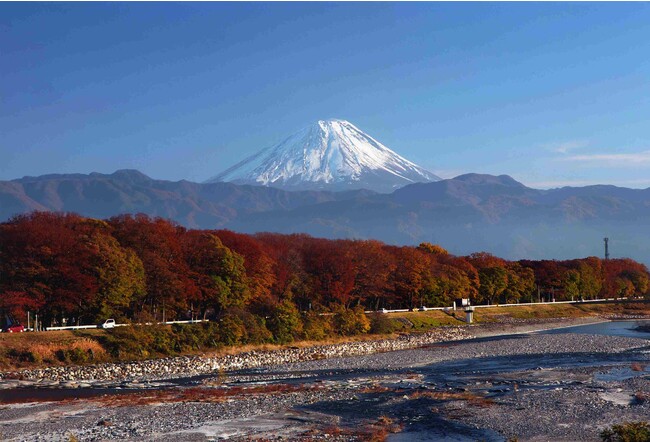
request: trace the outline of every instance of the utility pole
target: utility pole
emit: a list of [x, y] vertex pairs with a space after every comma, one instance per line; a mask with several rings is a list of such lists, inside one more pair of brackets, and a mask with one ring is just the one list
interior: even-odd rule
[[609, 259], [609, 255], [608, 244], [609, 238], [605, 237], [604, 239], [605, 247], [605, 260], [607, 260]]

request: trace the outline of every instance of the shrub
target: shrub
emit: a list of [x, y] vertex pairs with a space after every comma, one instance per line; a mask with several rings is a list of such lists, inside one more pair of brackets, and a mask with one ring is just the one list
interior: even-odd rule
[[149, 331], [152, 341], [150, 347], [150, 352], [163, 355], [171, 355], [176, 353], [175, 339], [173, 331], [168, 327], [160, 325], [154, 325], [149, 327], [148, 333]]
[[18, 349], [12, 348], [7, 351], [7, 355], [9, 358], [19, 362], [42, 362], [42, 359], [38, 353], [33, 351], [28, 350]]
[[[235, 311], [224, 316], [220, 321], [197, 324], [175, 324], [170, 327], [159, 325], [124, 327], [117, 328], [109, 331], [99, 339], [109, 353], [117, 359], [143, 358], [173, 355], [184, 352], [218, 348], [224, 345], [232, 346], [242, 344], [258, 344], [272, 341], [272, 335], [266, 327], [263, 318], [244, 311]], [[62, 360], [71, 361], [74, 357], [81, 358], [79, 354], [61, 353], [56, 356]]]
[[84, 338], [80, 340], [75, 341], [71, 344], [71, 348], [81, 350], [86, 353], [86, 357], [88, 358], [88, 362], [98, 362], [107, 360], [107, 355], [105, 349], [96, 340], [88, 338]]
[[334, 334], [332, 325], [331, 316], [326, 316], [313, 311], [308, 313], [303, 316], [303, 330], [302, 337], [307, 340], [313, 340], [317, 341], [326, 339]]
[[205, 346], [206, 336], [204, 324], [197, 325], [179, 324], [174, 324], [172, 327], [172, 333], [174, 334], [176, 351], [180, 352], [187, 351], [195, 351], [200, 350]]
[[236, 308], [232, 308], [218, 321], [218, 339], [219, 345], [258, 344], [273, 342], [273, 336], [267, 327], [264, 318], [244, 310]]
[[83, 349], [76, 347], [78, 348], [65, 348], [57, 350], [55, 353], [56, 356], [59, 361], [64, 362], [68, 364], [84, 364], [92, 361], [93, 357], [91, 352], [85, 351]]
[[600, 434], [601, 439], [605, 442], [650, 442], [650, 425], [646, 422], [626, 422], [622, 424], [615, 425], [602, 431]]
[[225, 345], [231, 346], [244, 343], [247, 336], [247, 331], [243, 321], [238, 316], [232, 315], [227, 315], [220, 320], [219, 323], [218, 333], [219, 341]]
[[264, 318], [248, 312], [243, 311], [243, 315], [239, 317], [244, 321], [246, 329], [246, 343], [251, 344], [259, 344], [268, 343], [273, 341], [273, 334], [268, 329]]
[[273, 308], [268, 321], [268, 328], [273, 334], [275, 342], [282, 344], [291, 342], [300, 335], [303, 329], [303, 324], [298, 310], [295, 304], [288, 299], [285, 299]]
[[374, 334], [386, 334], [393, 333], [402, 329], [403, 329], [404, 325], [399, 321], [389, 317], [385, 314], [379, 313], [375, 313], [370, 316], [370, 332]]
[[342, 307], [337, 308], [333, 317], [334, 327], [338, 334], [344, 336], [348, 336], [365, 333], [370, 330], [370, 322], [365, 314], [362, 306], [358, 306], [352, 309], [346, 309]]
[[109, 331], [99, 339], [109, 354], [118, 359], [145, 358], [150, 357], [154, 339], [152, 334], [150, 328], [156, 326], [136, 326], [129, 327], [120, 327]]
[[[219, 340], [219, 324], [215, 322], [207, 322], [200, 325], [201, 341], [203, 345], [209, 348], [220, 348], [223, 344]], [[191, 330], [193, 326], [186, 326]]]

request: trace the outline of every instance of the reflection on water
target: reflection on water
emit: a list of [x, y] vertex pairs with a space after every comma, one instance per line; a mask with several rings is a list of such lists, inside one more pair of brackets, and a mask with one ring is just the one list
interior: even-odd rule
[[79, 399], [99, 397], [107, 395], [118, 395], [139, 393], [148, 390], [138, 389], [95, 388], [49, 388], [27, 387], [23, 388], [0, 389], [0, 405], [19, 403], [59, 401], [73, 399]]
[[629, 337], [650, 339], [650, 332], [637, 329], [640, 327], [650, 327], [650, 320], [629, 320], [627, 321], [615, 321], [584, 325], [559, 329], [545, 331], [539, 333], [548, 334], [573, 333]]

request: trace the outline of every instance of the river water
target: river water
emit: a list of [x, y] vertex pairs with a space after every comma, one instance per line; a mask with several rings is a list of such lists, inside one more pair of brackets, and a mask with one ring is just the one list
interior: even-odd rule
[[650, 320], [628, 320], [624, 321], [612, 321], [564, 328], [562, 328], [545, 331], [539, 333], [548, 334], [575, 333], [584, 334], [589, 334], [638, 338], [650, 339], [650, 332], [640, 330], [639, 327], [646, 327], [646, 330], [650, 330]]

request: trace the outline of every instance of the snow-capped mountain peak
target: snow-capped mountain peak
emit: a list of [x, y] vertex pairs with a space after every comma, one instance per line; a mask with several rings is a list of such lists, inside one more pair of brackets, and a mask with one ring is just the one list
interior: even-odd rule
[[439, 177], [407, 160], [362, 131], [351, 123], [344, 120], [332, 119], [318, 121], [294, 134], [275, 146], [264, 149], [221, 173], [208, 182], [229, 181], [238, 183], [262, 185], [293, 189], [324, 189], [341, 190], [365, 188], [381, 192], [388, 192], [402, 186], [416, 182], [438, 181]]

